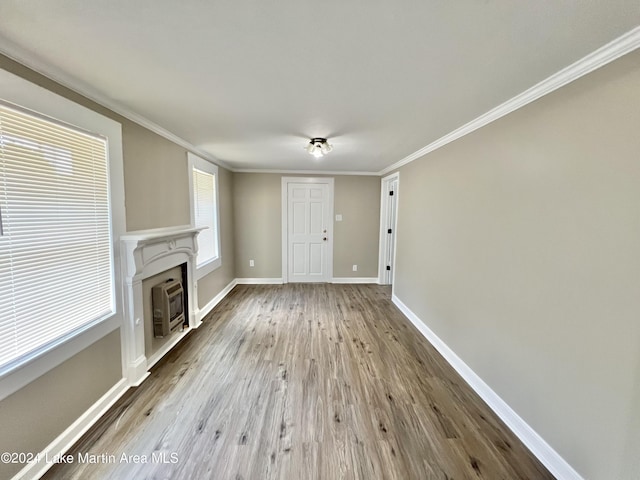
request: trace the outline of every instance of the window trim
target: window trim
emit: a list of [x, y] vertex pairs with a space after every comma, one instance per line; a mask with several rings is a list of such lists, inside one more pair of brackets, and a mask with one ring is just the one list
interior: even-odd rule
[[120, 237], [125, 231], [124, 183], [121, 124], [96, 112], [30, 82], [1, 68], [0, 70], [0, 90], [5, 101], [61, 122], [105, 136], [108, 140], [110, 213], [113, 248], [113, 270], [115, 294], [115, 311], [113, 315], [79, 328], [40, 351], [38, 355], [28, 355], [18, 359], [0, 372], [0, 400], [4, 399], [112, 332], [122, 326], [123, 316], [120, 249], [119, 250]]
[[217, 247], [218, 256], [210, 260], [199, 267], [196, 265], [194, 274], [194, 278], [198, 280], [221, 267], [222, 263], [222, 251], [220, 237], [220, 215], [219, 192], [219, 170], [218, 166], [190, 152], [187, 152], [188, 166], [189, 192], [190, 218], [190, 226], [195, 228], [195, 213], [194, 196], [193, 173], [194, 168], [201, 171], [214, 175], [215, 195], [216, 229], [216, 234], [215, 239], [217, 243]]

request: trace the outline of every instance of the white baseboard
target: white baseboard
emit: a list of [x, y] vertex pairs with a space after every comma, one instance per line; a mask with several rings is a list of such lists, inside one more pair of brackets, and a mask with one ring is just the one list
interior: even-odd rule
[[[331, 279], [330, 283], [341, 284], [378, 284], [378, 277], [335, 277]], [[282, 284], [284, 283], [282, 278], [236, 278], [235, 280], [236, 284]]]
[[283, 278], [236, 278], [236, 284], [283, 284]]
[[179, 332], [175, 332], [171, 335], [174, 337], [170, 339], [164, 344], [155, 352], [147, 359], [146, 369], [149, 370], [157, 363], [185, 337], [193, 328], [188, 328]]
[[[37, 461], [27, 465], [14, 476], [12, 480], [28, 480], [40, 478], [53, 464], [49, 459], [65, 453], [82, 435], [88, 431], [129, 388], [129, 383], [127, 379], [123, 378], [61, 434], [46, 447], [40, 454]], [[196, 311], [198, 323], [239, 283], [234, 279], [202, 309]], [[146, 364], [147, 369], [154, 365], [180, 341], [190, 330], [186, 330], [149, 358]], [[146, 373], [137, 384], [141, 382], [150, 374]]]
[[213, 310], [213, 308], [229, 294], [234, 287], [238, 284], [237, 279], [234, 279], [220, 292], [210, 301], [201, 309], [196, 312], [196, 318], [198, 322], [201, 322], [204, 317]]
[[71, 425], [45, 448], [39, 455], [37, 461], [28, 464], [13, 477], [13, 480], [23, 480], [38, 479], [54, 464], [51, 460], [57, 455], [62, 455], [104, 415], [108, 410], [129, 388], [127, 380], [123, 378], [95, 403]]
[[394, 294], [391, 299], [399, 309], [415, 326], [420, 332], [439, 352], [447, 361], [463, 378], [471, 387], [488, 405], [554, 476], [560, 480], [584, 480], [581, 476], [538, 434], [502, 399], [452, 350], [414, 313]]
[[338, 284], [378, 284], [378, 277], [334, 277], [331, 283]]

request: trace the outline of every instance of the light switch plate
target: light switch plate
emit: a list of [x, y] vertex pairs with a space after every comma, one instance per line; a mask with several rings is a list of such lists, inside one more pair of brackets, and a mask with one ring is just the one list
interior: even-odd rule
[[342, 221], [342, 215], [340, 214], [336, 214], [335, 219], [338, 222]]

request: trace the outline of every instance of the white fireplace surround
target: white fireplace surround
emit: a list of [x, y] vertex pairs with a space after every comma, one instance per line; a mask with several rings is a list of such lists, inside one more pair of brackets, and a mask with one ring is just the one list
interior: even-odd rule
[[[122, 336], [123, 365], [124, 375], [130, 386], [138, 386], [149, 374], [148, 370], [192, 329], [196, 328], [202, 323], [196, 314], [197, 304], [197, 286], [194, 280], [197, 248], [197, 234], [204, 229], [189, 226], [175, 227], [129, 232], [121, 236], [121, 257], [123, 277], [124, 321]], [[187, 310], [189, 328], [173, 334], [171, 340], [147, 359], [145, 349], [142, 280], [186, 263], [187, 268], [187, 283], [186, 288], [188, 301]]]

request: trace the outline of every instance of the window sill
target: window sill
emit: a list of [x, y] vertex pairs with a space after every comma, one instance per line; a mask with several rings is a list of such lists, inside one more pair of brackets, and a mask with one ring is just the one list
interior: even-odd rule
[[8, 366], [5, 370], [0, 372], [0, 401], [11, 395], [49, 371], [53, 369], [107, 335], [120, 327], [120, 320], [116, 314], [108, 318], [86, 326], [54, 343], [46, 350], [31, 358], [26, 358], [20, 364]]
[[220, 255], [218, 257], [211, 260], [207, 262], [196, 268], [195, 275], [195, 279], [198, 280], [211, 273], [217, 269], [221, 267], [222, 263]]

